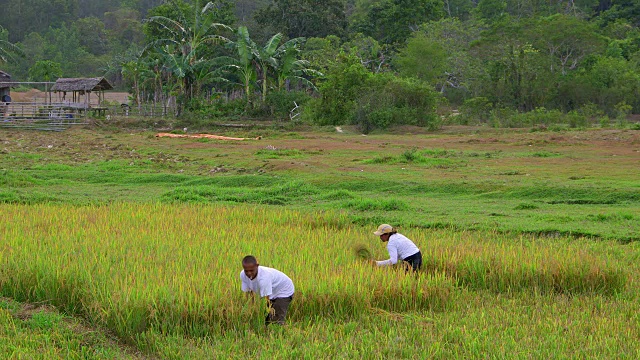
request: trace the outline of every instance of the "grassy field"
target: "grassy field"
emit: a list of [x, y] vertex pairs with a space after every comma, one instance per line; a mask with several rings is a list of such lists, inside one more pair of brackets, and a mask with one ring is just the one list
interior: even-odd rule
[[[151, 132], [77, 129], [61, 133], [1, 131], [0, 136], [0, 297], [0, 355], [28, 359], [40, 349], [50, 357], [70, 358], [355, 358], [636, 358], [640, 356], [639, 253], [640, 226], [640, 132], [631, 130], [591, 130], [535, 133], [451, 127], [434, 134], [408, 128], [367, 136], [323, 130], [288, 132], [270, 130], [230, 133], [225, 135], [263, 136], [262, 140], [235, 142], [188, 139], [157, 139]], [[264, 329], [262, 303], [247, 303], [239, 290], [240, 259], [251, 252], [262, 264], [284, 270], [297, 286], [287, 327]], [[420, 246], [425, 258], [425, 269], [416, 277], [395, 269], [376, 269], [356, 257], [355, 248], [364, 244], [379, 260], [386, 256], [385, 246], [371, 233], [381, 221], [392, 223]], [[45, 309], [24, 317], [21, 309], [34, 307], [33, 303], [46, 305]], [[71, 322], [93, 329], [90, 337]]]

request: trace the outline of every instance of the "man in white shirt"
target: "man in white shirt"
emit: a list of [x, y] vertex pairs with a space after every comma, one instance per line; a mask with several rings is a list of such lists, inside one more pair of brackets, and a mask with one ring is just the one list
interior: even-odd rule
[[259, 265], [254, 256], [248, 255], [242, 259], [243, 270], [240, 274], [241, 284], [242, 282], [241, 290], [251, 296], [256, 294], [267, 299], [269, 306], [269, 312], [265, 321], [266, 325], [273, 323], [277, 323], [281, 325], [285, 324], [285, 318], [295, 290], [292, 280], [285, 274], [275, 269]]
[[418, 247], [409, 239], [403, 235], [398, 233], [391, 225], [382, 223], [374, 233], [375, 235], [379, 236], [382, 242], [387, 242], [387, 247], [390, 257], [388, 260], [380, 261], [374, 261], [377, 266], [388, 266], [396, 264], [400, 259], [415, 271], [419, 270], [422, 264], [422, 256]]

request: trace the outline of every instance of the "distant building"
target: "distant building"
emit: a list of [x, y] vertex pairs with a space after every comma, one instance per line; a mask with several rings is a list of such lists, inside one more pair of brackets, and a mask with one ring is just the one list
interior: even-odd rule
[[[75, 106], [86, 109], [91, 107], [91, 93], [96, 93], [98, 98], [98, 104], [101, 104], [104, 98], [104, 91], [113, 89], [112, 85], [105, 79], [101, 77], [97, 78], [62, 78], [58, 79], [51, 89], [54, 93], [62, 94], [62, 102], [72, 102]], [[67, 93], [71, 93], [71, 99], [67, 99]]]

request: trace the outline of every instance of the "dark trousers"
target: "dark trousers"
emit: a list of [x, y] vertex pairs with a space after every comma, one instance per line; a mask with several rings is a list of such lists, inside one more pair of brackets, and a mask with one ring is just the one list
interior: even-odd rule
[[286, 315], [288, 311], [289, 306], [294, 296], [284, 298], [279, 298], [271, 299], [270, 302], [271, 308], [265, 320], [265, 324], [268, 325], [274, 323], [284, 325]]
[[402, 260], [408, 265], [407, 269], [407, 271], [409, 266], [411, 267], [413, 271], [416, 271], [420, 269], [422, 264], [422, 255], [420, 251]]

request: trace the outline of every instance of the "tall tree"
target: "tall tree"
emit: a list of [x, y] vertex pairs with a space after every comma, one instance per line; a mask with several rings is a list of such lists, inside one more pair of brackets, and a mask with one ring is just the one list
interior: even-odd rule
[[526, 31], [526, 36], [536, 48], [547, 53], [551, 59], [550, 71], [560, 71], [564, 76], [569, 71], [577, 69], [581, 62], [590, 55], [602, 52], [605, 48], [607, 39], [598, 34], [598, 29], [594, 24], [570, 15], [555, 14], [551, 16], [537, 19]]
[[403, 42], [409, 37], [412, 32], [417, 31], [420, 25], [431, 20], [438, 20], [444, 16], [444, 6], [442, 0], [384, 0], [373, 5], [361, 23], [355, 25], [358, 31], [370, 36], [385, 44], [395, 44]]
[[42, 81], [49, 82], [55, 80], [63, 75], [61, 64], [53, 61], [47, 60], [38, 60], [29, 70], [29, 77], [31, 81]]

